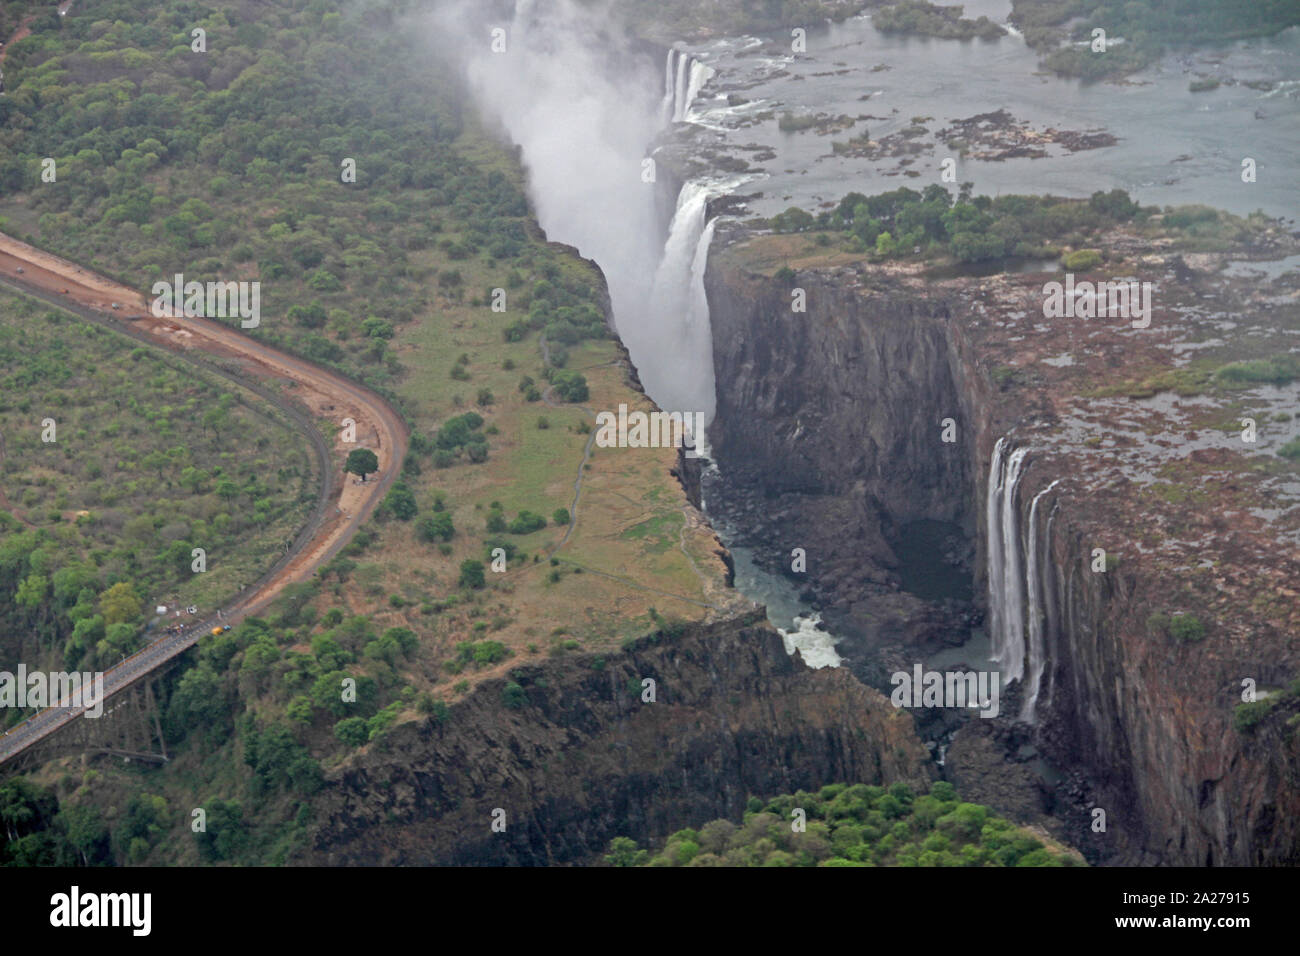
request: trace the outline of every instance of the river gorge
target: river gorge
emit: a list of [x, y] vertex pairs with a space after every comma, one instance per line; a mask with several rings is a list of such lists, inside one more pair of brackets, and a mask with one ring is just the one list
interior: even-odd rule
[[[611, 320], [646, 393], [661, 409], [704, 414], [706, 461], [680, 460], [681, 480], [729, 549], [738, 590], [768, 611], [705, 624], [661, 645], [641, 644], [605, 676], [534, 673], [552, 727], [494, 726], [483, 716], [454, 732], [404, 728], [396, 756], [371, 756], [340, 778], [316, 852], [320, 861], [356, 861], [355, 834], [382, 833], [386, 861], [567, 862], [598, 852], [624, 821], [640, 837], [743, 811], [744, 795], [842, 780], [952, 780], [965, 797], [1053, 833], [1101, 864], [1292, 865], [1300, 858], [1300, 760], [1294, 735], [1272, 720], [1247, 736], [1231, 726], [1243, 679], [1275, 693], [1298, 672], [1300, 482], [1247, 463], [1226, 418], [1271, 421], [1247, 455], [1269, 456], [1300, 435], [1296, 385], [1265, 385], [1223, 400], [1166, 388], [1115, 388], [1218, 347], [1225, 361], [1288, 351], [1300, 325], [1294, 238], [1279, 228], [1247, 249], [1187, 256], [1133, 248], [1131, 235], [1115, 235], [1108, 250], [1157, 290], [1151, 326], [1046, 315], [1042, 287], [1060, 268], [1054, 260], [1017, 262], [1017, 269], [936, 271], [915, 263], [868, 266], [788, 244], [743, 220], [797, 206], [816, 213], [844, 195], [940, 182], [945, 162], [978, 193], [1048, 193], [1076, 199], [1119, 187], [1143, 204], [1203, 203], [1238, 213], [1297, 214], [1296, 172], [1282, 163], [1300, 116], [1300, 29], [1206, 53], [1169, 57], [1123, 84], [1086, 85], [1040, 74], [1017, 31], [990, 43], [881, 36], [866, 17], [810, 27], [798, 52], [786, 36], [730, 37], [670, 48], [613, 32], [578, 5], [518, 2], [495, 21], [456, 10], [433, 26], [440, 45], [462, 60], [479, 109], [519, 151], [541, 227], [598, 264], [610, 288]], [[1004, 695], [997, 719], [890, 708], [890, 674], [918, 666], [999, 671]], [[416, 848], [428, 814], [483, 814], [475, 795], [504, 788], [529, 805], [553, 832]], [[581, 682], [623, 682], [649, 668], [682, 673], [683, 697], [655, 718], [573, 701], [602, 697]], [[511, 752], [501, 780], [455, 781], [445, 764], [478, 734]], [[1170, 641], [1153, 622], [1153, 611], [1211, 621], [1205, 644]], [[1204, 70], [1235, 80], [1206, 98], [1187, 92], [1188, 76]], [[1006, 2], [966, 3], [967, 15], [1006, 20]], [[1230, 494], [1231, 514], [1199, 505], [1204, 486]], [[483, 38], [499, 23], [508, 44], [494, 51]], [[1255, 343], [1242, 353], [1225, 347], [1226, 331]], [[1258, 181], [1238, 175], [1245, 156], [1258, 160]], [[784, 115], [809, 120], [801, 131], [782, 128]], [[479, 693], [461, 707], [486, 708]]]

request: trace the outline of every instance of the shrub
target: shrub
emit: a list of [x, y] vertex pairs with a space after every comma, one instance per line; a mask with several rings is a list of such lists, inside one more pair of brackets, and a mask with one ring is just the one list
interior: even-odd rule
[[509, 682], [504, 686], [502, 694], [503, 704], [507, 707], [513, 709], [518, 709], [525, 705], [528, 700], [526, 692], [519, 683]]
[[1070, 271], [1085, 271], [1097, 267], [1102, 261], [1101, 253], [1096, 250], [1078, 250], [1067, 254], [1062, 259], [1063, 267]]
[[454, 534], [454, 528], [450, 514], [444, 510], [423, 516], [415, 525], [416, 534], [422, 541], [433, 542], [439, 539], [449, 541]]
[[405, 483], [400, 481], [395, 483], [385, 496], [383, 504], [384, 510], [400, 520], [408, 521], [418, 513], [418, 507], [413, 492]]
[[460, 566], [460, 572], [458, 582], [458, 586], [463, 589], [482, 589], [485, 585], [485, 570], [482, 562], [472, 559], [466, 559]]
[[1176, 614], [1170, 618], [1168, 628], [1170, 635], [1181, 644], [1198, 642], [1204, 638], [1206, 631], [1205, 625], [1195, 616], [1188, 614]]
[[571, 519], [569, 511], [564, 508], [559, 508], [554, 511], [552, 518], [555, 525], [568, 525]]
[[352, 747], [362, 746], [368, 739], [367, 719], [360, 717], [350, 717], [338, 721], [334, 727], [335, 738]]
[[589, 396], [588, 386], [584, 376], [574, 371], [559, 371], [552, 377], [552, 384], [561, 398], [568, 402], [577, 402], [586, 401]]
[[1239, 704], [1235, 709], [1233, 721], [1234, 729], [1239, 733], [1253, 732], [1254, 727], [1263, 720], [1272, 709], [1269, 700], [1264, 700]]
[[509, 525], [508, 530], [510, 534], [521, 535], [529, 534], [545, 527], [547, 522], [544, 517], [523, 509]]

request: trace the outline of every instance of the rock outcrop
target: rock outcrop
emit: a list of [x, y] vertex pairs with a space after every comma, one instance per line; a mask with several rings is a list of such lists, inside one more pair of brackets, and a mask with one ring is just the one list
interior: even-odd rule
[[[615, 656], [568, 655], [510, 672], [527, 700], [506, 703], [506, 680], [484, 681], [441, 722], [429, 718], [400, 725], [330, 776], [316, 803], [319, 824], [313, 844], [296, 862], [337, 864], [554, 864], [588, 862], [620, 834], [644, 841], [721, 816], [740, 819], [748, 797], [813, 789], [833, 781], [927, 785], [934, 773], [909, 718], [843, 670], [812, 670], [784, 651], [782, 640], [758, 611], [731, 621], [687, 627], [677, 636], [651, 635]], [[646, 678], [654, 681], [654, 702], [643, 701]], [[504, 832], [493, 832], [494, 811], [505, 823]]]

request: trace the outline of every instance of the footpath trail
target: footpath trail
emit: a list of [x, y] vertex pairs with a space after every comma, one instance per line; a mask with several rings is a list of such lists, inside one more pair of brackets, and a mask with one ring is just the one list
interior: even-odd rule
[[[120, 691], [191, 647], [217, 623], [234, 623], [265, 608], [287, 585], [307, 579], [341, 549], [370, 514], [391, 485], [407, 449], [409, 433], [400, 416], [382, 397], [342, 376], [257, 341], [255, 329], [247, 334], [203, 317], [157, 318], [151, 315], [143, 296], [135, 290], [0, 233], [0, 283], [148, 344], [158, 346], [258, 393], [288, 416], [312, 443], [320, 468], [322, 485], [314, 514], [283, 557], [258, 581], [246, 587], [234, 602], [187, 628], [183, 634], [163, 636], [104, 674], [105, 697]], [[0, 736], [0, 764], [72, 721], [87, 708], [60, 701]], [[378, 479], [363, 483], [339, 474], [348, 450], [369, 447], [379, 459]], [[317, 423], [326, 420], [338, 427], [347, 417], [355, 421], [355, 445], [342, 442], [342, 430], [328, 440]]]

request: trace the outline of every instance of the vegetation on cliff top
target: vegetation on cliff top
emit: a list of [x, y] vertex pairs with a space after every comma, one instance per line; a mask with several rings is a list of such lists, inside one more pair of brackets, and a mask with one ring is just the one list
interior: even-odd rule
[[976, 37], [984, 39], [994, 39], [1006, 35], [1007, 31], [983, 15], [974, 20], [963, 17], [963, 6], [941, 6], [921, 0], [903, 0], [897, 4], [880, 9], [872, 15], [872, 24], [881, 32], [925, 35], [945, 39], [970, 39]]
[[605, 862], [617, 866], [1055, 866], [1086, 866], [1081, 857], [1052, 840], [1045, 840], [990, 811], [986, 806], [960, 801], [952, 785], [942, 780], [932, 785], [927, 795], [917, 795], [903, 782], [886, 787], [842, 783], [825, 786], [815, 793], [802, 791], [765, 801], [752, 797], [740, 826], [722, 818], [672, 834], [657, 852], [639, 848], [629, 837], [613, 839]]
[[704, 4], [697, 0], [656, 0], [652, 4], [641, 0], [618, 0], [618, 7], [637, 34], [659, 42], [669, 43], [686, 38], [697, 38], [769, 31], [789, 27], [814, 28], [828, 20], [841, 21], [881, 2], [881, 0], [717, 0]]
[[[1271, 35], [1300, 22], [1300, 6], [1292, 0], [1169, 0], [1159, 3], [1136, 3], [1129, 0], [1012, 0], [1011, 20], [1023, 31], [1027, 44], [1046, 55], [1042, 66], [1063, 75], [1092, 79], [1121, 75], [1138, 70], [1157, 60], [1168, 47], [1183, 47]], [[1094, 29], [1104, 29], [1107, 43], [1105, 52], [1092, 52], [1091, 43]], [[1077, 45], [1058, 46], [1064, 40]]]
[[1095, 193], [1087, 201], [1048, 196], [972, 196], [973, 184], [964, 183], [955, 197], [939, 183], [920, 192], [905, 187], [869, 197], [850, 191], [834, 208], [815, 215], [794, 206], [766, 221], [776, 233], [816, 233], [815, 241], [829, 252], [841, 251], [878, 259], [949, 256], [960, 262], [994, 261], [1009, 256], [1054, 258], [1067, 250], [1066, 266], [1082, 270], [1099, 265], [1106, 253], [1089, 247], [1122, 228], [1138, 231], [1147, 239], [1176, 238], [1182, 251], [1206, 251], [1225, 248], [1276, 224], [1260, 213], [1244, 219], [1205, 207], [1190, 206], [1166, 209], [1139, 206], [1121, 189]]

